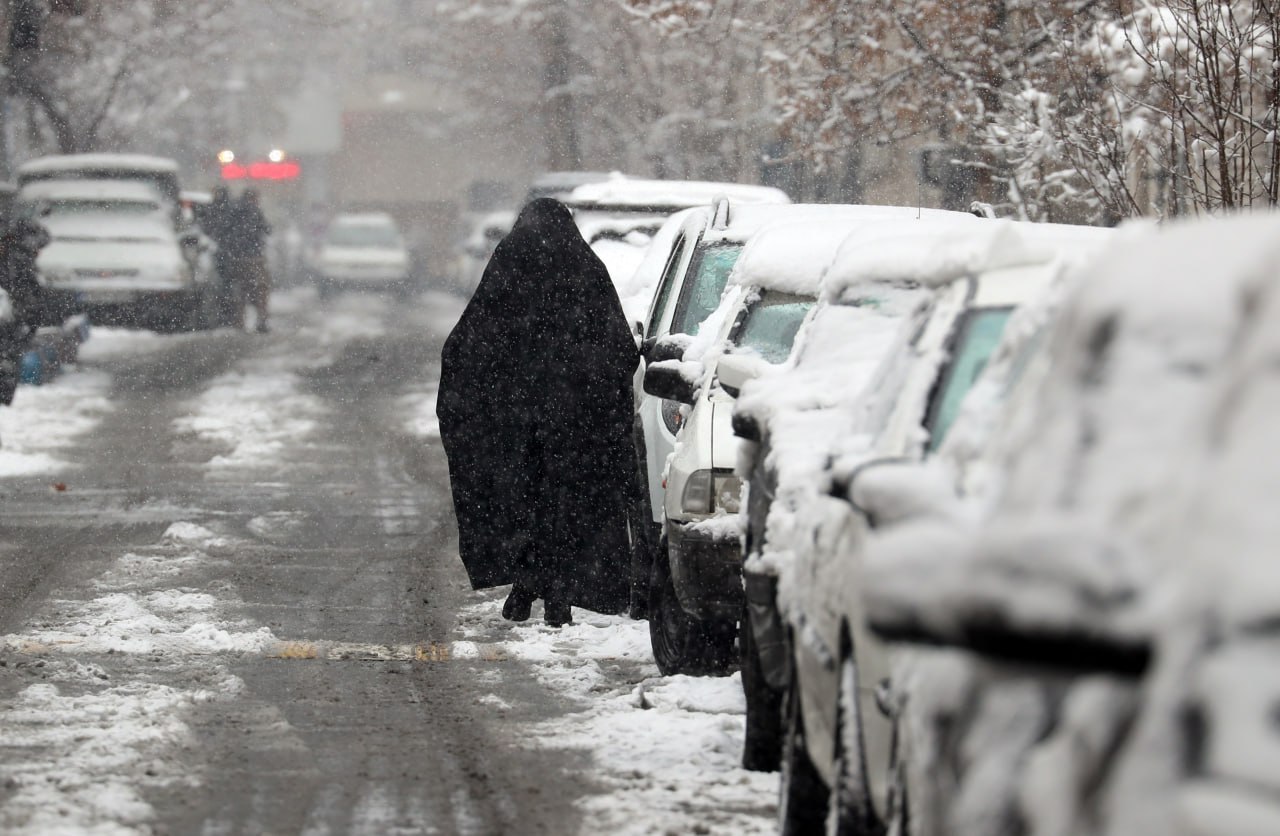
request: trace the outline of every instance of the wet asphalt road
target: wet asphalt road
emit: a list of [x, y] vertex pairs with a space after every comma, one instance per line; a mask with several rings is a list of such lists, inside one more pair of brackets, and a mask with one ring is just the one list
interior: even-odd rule
[[[121, 693], [160, 694], [181, 706], [180, 728], [138, 745], [147, 756], [124, 759], [112, 772], [110, 792], [142, 803], [135, 809], [103, 802], [92, 808], [104, 827], [119, 823], [159, 834], [358, 833], [565, 833], [579, 830], [574, 800], [587, 791], [578, 755], [520, 746], [519, 727], [561, 712], [519, 662], [483, 654], [463, 659], [450, 653], [459, 609], [474, 599], [457, 560], [443, 456], [436, 443], [415, 438], [405, 429], [404, 391], [435, 381], [447, 314], [432, 315], [430, 295], [409, 304], [355, 302], [382, 315], [384, 331], [315, 347], [317, 329], [352, 300], [340, 296], [322, 305], [303, 293], [300, 303], [277, 317], [272, 335], [260, 337], [223, 331], [169, 338], [145, 353], [113, 355], [92, 364], [110, 375], [114, 412], [62, 456], [79, 464], [58, 491], [42, 476], [0, 479], [0, 635], [12, 637], [0, 650], [0, 700], [12, 700], [38, 682], [56, 683], [59, 699], [94, 694], [94, 677]], [[81, 617], [117, 588], [142, 601], [162, 601], [173, 590], [210, 597], [222, 621], [246, 633], [266, 628], [273, 639], [257, 649], [218, 653], [176, 644], [138, 653], [97, 650], [90, 640], [24, 645], [13, 640]], [[216, 467], [228, 444], [175, 424], [213, 383], [245, 370], [286, 370], [316, 409], [309, 431], [278, 441], [269, 466]], [[32, 735], [8, 739], [0, 732], [0, 830], [40, 830], [27, 815], [44, 797], [20, 767], [66, 741]], [[173, 523], [193, 523], [217, 535], [191, 558], [163, 537]], [[96, 771], [42, 777], [69, 798], [93, 798]], [[477, 698], [477, 685], [514, 708], [499, 715]], [[129, 573], [133, 565], [173, 567]]]

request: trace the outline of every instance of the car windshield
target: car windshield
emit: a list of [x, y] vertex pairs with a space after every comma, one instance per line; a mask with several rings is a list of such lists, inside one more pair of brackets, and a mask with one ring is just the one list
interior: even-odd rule
[[368, 224], [339, 224], [330, 228], [326, 237], [327, 241], [330, 245], [343, 247], [396, 248], [400, 247], [400, 239], [396, 230], [391, 226]]
[[934, 451], [940, 445], [958, 414], [963, 399], [984, 368], [999, 342], [1006, 324], [1012, 312], [1012, 308], [971, 309], [963, 317], [950, 361], [944, 370], [930, 406], [925, 425], [930, 434], [929, 449]]
[[717, 307], [729, 276], [743, 249], [740, 243], [720, 243], [699, 248], [693, 256], [671, 328], [671, 332], [696, 335], [701, 324]]
[[60, 217], [94, 215], [146, 215], [160, 211], [161, 207], [157, 202], [107, 198], [99, 199], [61, 199], [48, 201], [43, 204], [48, 210], [48, 217]]
[[748, 309], [734, 341], [738, 347], [754, 350], [769, 363], [778, 364], [784, 362], [789, 356], [799, 329], [806, 315], [814, 306], [816, 300], [789, 294], [771, 293], [765, 295]]

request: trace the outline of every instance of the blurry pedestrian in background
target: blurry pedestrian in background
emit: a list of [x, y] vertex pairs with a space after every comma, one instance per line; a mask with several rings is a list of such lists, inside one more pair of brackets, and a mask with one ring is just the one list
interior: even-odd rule
[[240, 300], [237, 317], [240, 328], [244, 325], [245, 304], [252, 305], [256, 312], [256, 329], [258, 333], [268, 333], [268, 306], [271, 282], [266, 260], [266, 244], [271, 228], [260, 208], [256, 190], [246, 189], [231, 211], [229, 217], [228, 248]]
[[449, 466], [461, 555], [474, 589], [513, 583], [502, 614], [515, 622], [529, 618], [534, 599], [543, 598], [546, 623], [556, 627], [570, 622], [572, 604], [608, 614], [626, 610], [629, 594], [629, 550], [625, 510], [633, 488], [632, 377], [638, 362], [637, 349], [605, 267], [581, 236], [568, 209], [553, 199], [538, 199], [525, 206], [509, 235], [498, 245], [469, 304], [444, 345], [437, 411]]
[[196, 221], [203, 231], [216, 245], [214, 264], [217, 277], [218, 325], [242, 325], [241, 304], [237, 297], [238, 292], [230, 241], [235, 205], [226, 186], [214, 187], [210, 203], [197, 209]]

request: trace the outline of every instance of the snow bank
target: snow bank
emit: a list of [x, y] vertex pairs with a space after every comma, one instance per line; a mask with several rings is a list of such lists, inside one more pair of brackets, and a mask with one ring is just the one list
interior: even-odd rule
[[[573, 625], [556, 630], [532, 622], [509, 628], [510, 638], [501, 644], [506, 655], [529, 662], [546, 688], [564, 700], [567, 710], [564, 717], [534, 726], [532, 736], [542, 747], [583, 749], [591, 754], [595, 768], [592, 776], [607, 788], [606, 793], [588, 794], [582, 803], [585, 833], [639, 834], [709, 832], [773, 834], [777, 775], [747, 772], [740, 767], [745, 705], [739, 676], [713, 678], [659, 675], [652, 660], [647, 623], [575, 609]], [[469, 607], [462, 619], [473, 634], [499, 622], [500, 599]]]
[[49, 384], [39, 387], [19, 386], [12, 406], [0, 409], [0, 477], [55, 472], [74, 466], [58, 457], [57, 452], [73, 446], [80, 437], [92, 432], [115, 407], [110, 398], [111, 378], [106, 373], [75, 367]]

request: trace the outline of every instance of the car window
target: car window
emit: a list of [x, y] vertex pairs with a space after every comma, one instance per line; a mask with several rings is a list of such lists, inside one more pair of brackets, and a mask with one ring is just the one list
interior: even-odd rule
[[676, 240], [672, 248], [671, 254], [663, 270], [645, 338], [655, 337], [662, 321], [673, 291], [677, 271], [687, 245], [688, 240], [684, 235], [680, 235]]
[[943, 371], [928, 411], [925, 426], [930, 433], [929, 450], [934, 451], [940, 445], [958, 414], [964, 397], [982, 371], [999, 342], [1005, 326], [1012, 312], [1012, 308], [971, 309], [962, 317], [950, 359]]
[[161, 211], [160, 205], [155, 202], [104, 198], [102, 199], [64, 199], [47, 201], [46, 205], [49, 217], [57, 217], [110, 214], [146, 215]]
[[346, 247], [388, 247], [397, 248], [401, 245], [399, 234], [393, 227], [369, 224], [339, 224], [330, 228], [326, 236], [327, 242], [332, 245]]
[[750, 307], [742, 320], [733, 341], [737, 347], [754, 350], [768, 362], [774, 364], [782, 363], [789, 357], [798, 331], [805, 317], [815, 304], [815, 300], [788, 294], [766, 294]]
[[695, 252], [688, 271], [688, 276], [681, 290], [681, 297], [672, 322], [671, 332], [696, 335], [700, 325], [717, 307], [730, 274], [742, 251], [743, 245], [739, 243], [718, 243], [700, 247]]

